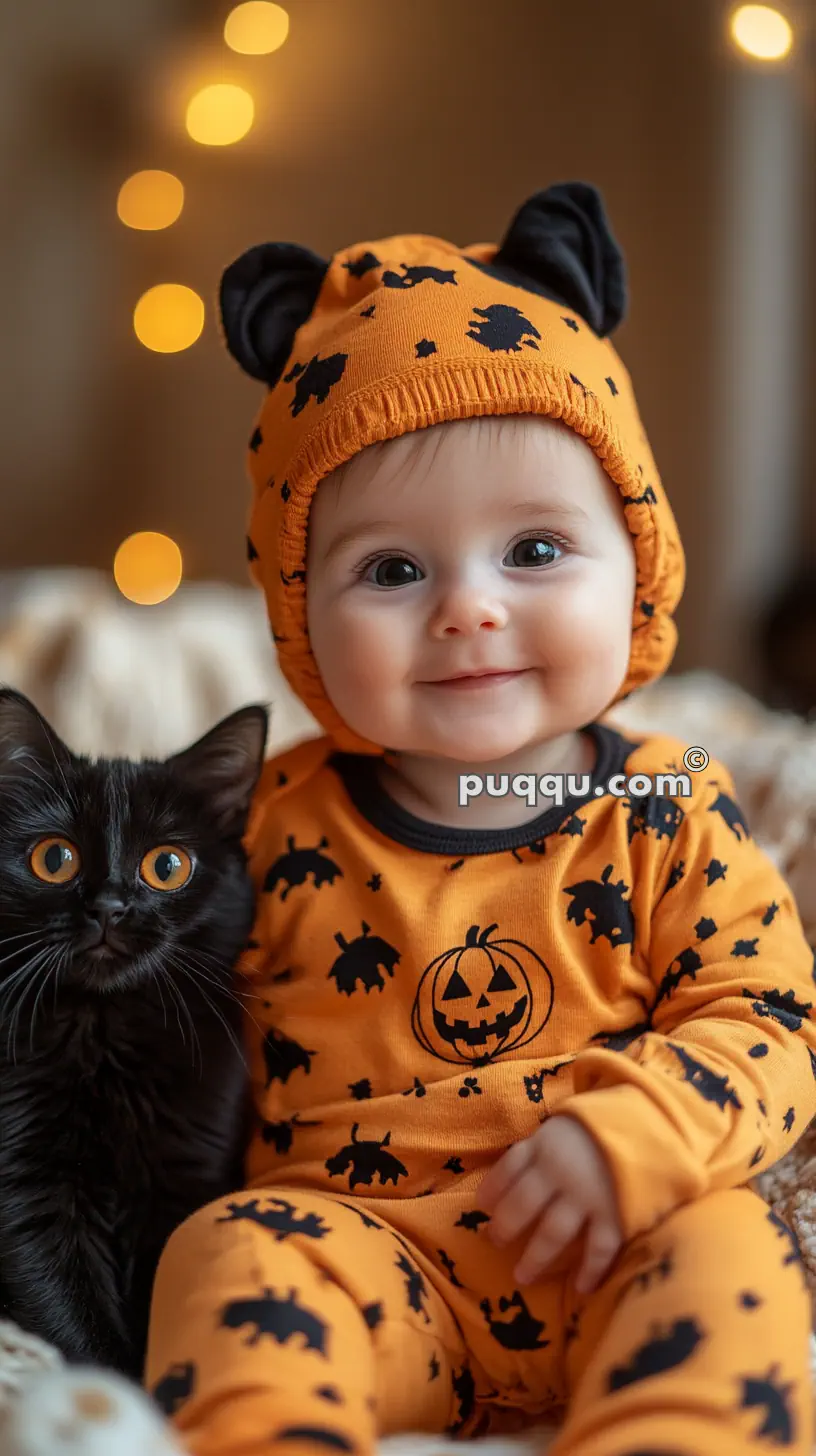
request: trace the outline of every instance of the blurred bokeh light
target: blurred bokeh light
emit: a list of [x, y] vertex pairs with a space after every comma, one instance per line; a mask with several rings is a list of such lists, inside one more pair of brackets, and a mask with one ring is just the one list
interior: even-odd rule
[[283, 7], [268, 0], [247, 0], [229, 13], [224, 28], [224, 38], [228, 46], [235, 51], [243, 54], [254, 55], [268, 54], [277, 50], [284, 44], [289, 32], [289, 17]]
[[114, 558], [113, 572], [116, 585], [124, 597], [138, 605], [155, 605], [172, 596], [179, 586], [182, 578], [182, 555], [175, 541], [160, 532], [143, 531], [132, 534], [121, 543]]
[[793, 42], [793, 31], [787, 19], [777, 10], [769, 6], [752, 4], [738, 7], [732, 14], [730, 26], [732, 38], [741, 50], [754, 58], [764, 60], [780, 60], [790, 52]]
[[134, 311], [134, 329], [138, 339], [145, 347], [159, 353], [172, 353], [182, 351], [196, 342], [203, 330], [205, 313], [203, 299], [192, 289], [183, 284], [166, 283], [154, 286], [140, 298]]
[[127, 227], [140, 230], [159, 230], [171, 226], [180, 216], [184, 201], [184, 188], [180, 180], [172, 174], [161, 170], [143, 170], [134, 174], [123, 183], [117, 198], [117, 216]]
[[217, 146], [231, 145], [242, 139], [251, 129], [254, 119], [254, 103], [250, 94], [242, 87], [228, 83], [217, 83], [201, 89], [190, 101], [186, 114], [186, 127], [191, 138], [202, 145]]

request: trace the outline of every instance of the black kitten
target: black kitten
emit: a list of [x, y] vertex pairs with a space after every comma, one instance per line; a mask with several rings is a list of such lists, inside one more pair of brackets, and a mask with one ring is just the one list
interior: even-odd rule
[[249, 1075], [242, 1047], [242, 984], [233, 970], [254, 919], [254, 896], [242, 843], [251, 798], [261, 772], [268, 722], [264, 707], [250, 706], [225, 719], [191, 747], [166, 761], [92, 760], [72, 754], [26, 697], [0, 688], [0, 1315], [56, 1345], [70, 1361], [98, 1362], [141, 1379], [153, 1278], [161, 1250], [173, 1229], [195, 1209], [243, 1185], [243, 1157], [249, 1130]]

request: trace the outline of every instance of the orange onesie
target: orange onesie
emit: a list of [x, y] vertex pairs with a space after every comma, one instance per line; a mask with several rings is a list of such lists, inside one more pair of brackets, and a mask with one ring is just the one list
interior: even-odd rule
[[[168, 1241], [156, 1278], [145, 1382], [196, 1456], [259, 1456], [260, 1452], [333, 1450], [370, 1456], [378, 1434], [423, 1429], [461, 1437], [517, 1428], [557, 1411], [564, 1418], [553, 1456], [745, 1453], [776, 1446], [810, 1456], [813, 1437], [808, 1360], [810, 1305], [794, 1235], [746, 1185], [790, 1148], [816, 1112], [813, 960], [789, 888], [753, 839], [723, 764], [685, 773], [682, 743], [662, 736], [631, 743], [602, 721], [584, 727], [596, 750], [590, 789], [515, 829], [469, 831], [424, 823], [395, 803], [378, 783], [376, 746], [352, 740], [321, 695], [303, 626], [306, 511], [302, 501], [334, 455], [361, 447], [340, 434], [366, 426], [352, 406], [306, 431], [299, 448], [271, 428], [280, 380], [293, 419], [310, 401], [300, 385], [309, 371], [320, 406], [343, 377], [336, 362], [319, 380], [313, 366], [337, 357], [308, 340], [305, 373], [268, 331], [244, 322], [244, 339], [264, 340], [271, 390], [249, 451], [258, 462], [251, 560], [265, 589], [285, 671], [330, 732], [267, 762], [246, 840], [259, 903], [243, 970], [253, 990], [246, 1025], [258, 1127], [248, 1150], [246, 1188], [189, 1218]], [[544, 1276], [520, 1289], [512, 1276], [525, 1240], [495, 1250], [479, 1200], [480, 1181], [502, 1152], [559, 1112], [580, 1119], [607, 1156], [626, 1244], [597, 1291], [577, 1294], [573, 1245]], [[639, 581], [627, 691], [665, 667], [674, 644], [671, 615], [679, 593], [679, 542], [655, 472], [635, 498], [646, 438], [631, 463], [587, 383], [569, 405], [589, 412], [571, 421], [616, 468], [638, 545]], [[246, 262], [248, 292], [278, 310], [274, 273], [293, 268], [291, 244]], [[375, 307], [404, 263], [406, 239], [373, 243]], [[322, 283], [331, 319], [331, 282], [355, 293], [366, 251], [339, 254]], [[544, 337], [566, 308], [542, 292], [527, 309], [552, 371]], [[262, 445], [294, 461], [283, 496]], [[476, 267], [467, 279], [488, 308], [499, 289]], [[686, 775], [646, 796], [632, 775]], [[298, 305], [321, 314], [314, 286]]]

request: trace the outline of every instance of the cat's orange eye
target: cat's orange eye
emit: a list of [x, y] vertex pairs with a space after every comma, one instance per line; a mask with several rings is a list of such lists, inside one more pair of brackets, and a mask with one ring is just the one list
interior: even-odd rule
[[140, 872], [143, 879], [150, 888], [160, 891], [171, 891], [179, 889], [189, 881], [193, 867], [191, 857], [183, 848], [172, 845], [162, 845], [149, 851], [141, 861]]
[[63, 837], [52, 836], [43, 839], [36, 844], [29, 857], [30, 869], [41, 882], [56, 885], [68, 884], [80, 871], [80, 857], [78, 849], [71, 841]]

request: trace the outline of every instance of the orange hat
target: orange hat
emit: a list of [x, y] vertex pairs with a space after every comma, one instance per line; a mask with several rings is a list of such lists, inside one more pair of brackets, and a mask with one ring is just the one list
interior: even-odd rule
[[636, 554], [637, 583], [630, 662], [615, 701], [666, 671], [676, 647], [674, 613], [683, 589], [685, 565], [676, 523], [660, 482], [626, 369], [607, 338], [625, 315], [625, 264], [607, 223], [600, 194], [589, 184], [571, 182], [552, 186], [529, 199], [516, 214], [501, 245], [477, 244], [462, 248], [434, 236], [406, 235], [359, 243], [336, 253], [329, 262], [293, 243], [267, 243], [251, 248], [225, 270], [220, 287], [221, 316], [227, 347], [245, 371], [269, 387], [248, 446], [254, 494], [247, 544], [252, 577], [262, 587], [283, 673], [301, 700], [342, 749], [376, 754], [385, 750], [351, 732], [325, 694], [309, 641], [306, 620], [306, 546], [310, 504], [321, 479], [370, 444], [445, 421], [487, 415], [534, 413], [559, 419], [585, 438], [620, 491]]

